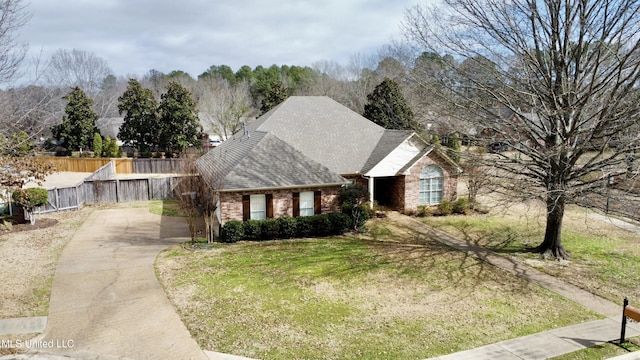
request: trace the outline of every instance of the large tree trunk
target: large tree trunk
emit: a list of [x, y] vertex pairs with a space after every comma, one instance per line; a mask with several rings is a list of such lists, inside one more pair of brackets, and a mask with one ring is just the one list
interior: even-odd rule
[[545, 235], [543, 242], [539, 246], [534, 249], [534, 252], [538, 252], [546, 256], [552, 256], [558, 259], [566, 259], [569, 257], [569, 253], [564, 249], [561, 242], [562, 238], [561, 232], [565, 206], [565, 200], [563, 195], [556, 196], [548, 195], [547, 198], [547, 215]]

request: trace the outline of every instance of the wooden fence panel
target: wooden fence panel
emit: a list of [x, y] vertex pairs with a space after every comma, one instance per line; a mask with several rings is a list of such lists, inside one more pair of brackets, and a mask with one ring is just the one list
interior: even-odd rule
[[181, 178], [179, 177], [167, 177], [165, 178], [150, 178], [150, 192], [151, 200], [163, 200], [170, 199], [174, 198], [174, 191], [179, 182]]
[[149, 179], [128, 179], [126, 180], [118, 180], [118, 202], [135, 201], [149, 201]]
[[173, 174], [182, 173], [186, 163], [189, 160], [185, 159], [133, 159], [133, 172], [137, 174]]
[[63, 188], [57, 189], [57, 206], [58, 210], [62, 210], [77, 209], [81, 207], [83, 203], [80, 197], [81, 195], [78, 189], [82, 187], [81, 186], [73, 187]]
[[118, 201], [117, 190], [117, 184], [116, 180], [109, 180], [105, 181], [86, 181], [84, 186], [86, 193], [86, 203], [89, 204], [110, 203], [114, 203]]
[[34, 212], [37, 214], [75, 209], [79, 209], [85, 204], [85, 195], [83, 183], [81, 183], [72, 187], [48, 189], [48, 200], [46, 205], [41, 207], [37, 207]]
[[106, 164], [96, 171], [94, 173], [90, 178], [93, 180], [107, 180], [111, 179], [116, 175], [116, 171], [114, 162], [110, 160], [110, 162]]
[[47, 205], [36, 209], [35, 214], [44, 213], [64, 210], [79, 209], [83, 206], [104, 203], [110, 203], [134, 201], [163, 200], [173, 198], [174, 192], [180, 181], [181, 177], [166, 177], [162, 178], [124, 179], [95, 180], [90, 178], [75, 186], [64, 188], [60, 188], [48, 189], [49, 197]]
[[106, 164], [110, 162], [110, 159], [106, 158], [79, 158], [57, 157], [44, 157], [39, 159], [53, 163], [55, 166], [57, 171], [64, 172], [94, 172], [96, 171]]
[[114, 159], [116, 168], [116, 172], [119, 174], [130, 174], [134, 173], [133, 166], [133, 159], [123, 158], [117, 158], [119, 159]]

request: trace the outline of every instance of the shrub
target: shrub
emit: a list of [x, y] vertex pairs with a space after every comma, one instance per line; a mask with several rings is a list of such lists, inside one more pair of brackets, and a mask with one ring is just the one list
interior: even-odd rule
[[223, 242], [229, 243], [233, 243], [243, 239], [244, 237], [244, 225], [242, 221], [236, 220], [232, 220], [225, 223], [222, 229], [221, 237]]
[[433, 207], [426, 205], [420, 205], [419, 207], [418, 205], [416, 212], [416, 216], [421, 217], [429, 217], [434, 215], [434, 211], [435, 212]]
[[297, 236], [297, 222], [298, 224], [297, 218], [285, 217], [280, 217], [275, 220], [278, 225], [279, 236], [284, 239], [293, 238]]
[[351, 227], [351, 219], [349, 215], [341, 213], [330, 213], [310, 216], [296, 217], [297, 218], [283, 217], [274, 219], [256, 220], [250, 220], [243, 222], [236, 220], [229, 221], [223, 226], [221, 238], [223, 242], [231, 243], [241, 240], [251, 240], [256, 241], [276, 239], [284, 239], [336, 235], [341, 235]]
[[343, 187], [340, 191], [338, 200], [340, 204], [352, 204], [350, 205], [360, 204], [364, 203], [369, 197], [369, 193], [366, 187], [359, 184], [354, 184]]
[[326, 236], [331, 234], [331, 223], [329, 219], [327, 214], [318, 214], [320, 215], [311, 216], [312, 230], [312, 234], [316, 236]]
[[417, 212], [415, 210], [411, 209], [407, 209], [402, 211], [403, 214], [409, 216], [413, 216], [417, 214]]
[[261, 227], [260, 232], [260, 240], [268, 240], [280, 238], [284, 238], [283, 237], [280, 231], [280, 223], [275, 219], [266, 219], [259, 222]]
[[103, 148], [103, 140], [100, 134], [95, 132], [93, 140], [93, 150], [95, 154], [95, 157], [99, 158], [102, 156]]
[[28, 188], [26, 189], [22, 189], [15, 191], [12, 195], [13, 200], [19, 205], [30, 211], [34, 208], [40, 206], [46, 205], [48, 198], [48, 191], [43, 188]]
[[327, 215], [331, 226], [331, 235], [340, 235], [345, 233], [349, 229], [350, 219], [347, 214], [341, 213], [335, 212], [337, 213], [330, 213]]
[[305, 216], [296, 218], [296, 222], [297, 236], [295, 237], [310, 237], [314, 235], [314, 219], [313, 221], [314, 216]]
[[442, 200], [438, 205], [438, 210], [440, 215], [444, 216], [451, 215], [453, 211], [453, 208], [452, 203], [448, 200]]
[[453, 203], [452, 208], [453, 213], [467, 215], [471, 213], [471, 204], [469, 199], [465, 197], [461, 197], [463, 198], [459, 198]]
[[363, 204], [359, 205], [354, 205], [344, 204], [342, 208], [342, 212], [346, 214], [350, 217], [350, 229], [357, 230], [364, 225], [366, 221], [370, 218], [370, 210], [367, 206]]
[[248, 220], [244, 222], [244, 238], [247, 240], [261, 240], [261, 220]]

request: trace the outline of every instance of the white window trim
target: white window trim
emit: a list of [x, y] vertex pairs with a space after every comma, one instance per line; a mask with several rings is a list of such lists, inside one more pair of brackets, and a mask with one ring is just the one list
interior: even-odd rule
[[250, 195], [250, 219], [255, 220], [261, 220], [266, 219], [266, 194], [259, 194], [257, 195]]
[[419, 197], [418, 199], [419, 205], [434, 205], [440, 203], [444, 197], [444, 172], [438, 165], [428, 165], [423, 168], [420, 174], [419, 189]]
[[299, 192], [299, 212], [300, 216], [310, 216], [314, 215], [314, 207], [315, 195], [313, 191], [308, 191], [304, 192]]

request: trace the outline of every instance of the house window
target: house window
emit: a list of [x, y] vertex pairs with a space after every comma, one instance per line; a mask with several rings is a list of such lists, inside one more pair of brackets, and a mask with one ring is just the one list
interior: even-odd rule
[[309, 216], [314, 215], [314, 192], [312, 191], [308, 191], [306, 192], [300, 192], [300, 216]]
[[419, 205], [430, 205], [437, 204], [442, 200], [443, 194], [443, 170], [439, 167], [434, 165], [430, 165], [423, 168], [420, 175]]
[[306, 192], [295, 192], [292, 194], [293, 200], [293, 217], [304, 216], [310, 216], [316, 214], [321, 214], [321, 199], [322, 199], [320, 191], [310, 191]]
[[255, 220], [261, 220], [266, 218], [266, 198], [264, 194], [259, 195], [250, 195], [250, 219]]
[[242, 203], [243, 207], [243, 220], [245, 221], [250, 219], [255, 220], [260, 220], [273, 217], [273, 194], [258, 194], [256, 195], [243, 195], [243, 199]]

